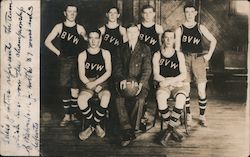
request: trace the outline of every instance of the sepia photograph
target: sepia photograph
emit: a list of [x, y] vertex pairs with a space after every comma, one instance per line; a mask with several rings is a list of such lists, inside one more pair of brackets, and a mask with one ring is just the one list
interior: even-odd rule
[[250, 156], [249, 87], [248, 69], [249, 61], [249, 14], [250, 2], [245, 0], [65, 0], [3, 0], [1, 4], [1, 80], [0, 153], [4, 156], [14, 155], [23, 156], [96, 157], [246, 157]]

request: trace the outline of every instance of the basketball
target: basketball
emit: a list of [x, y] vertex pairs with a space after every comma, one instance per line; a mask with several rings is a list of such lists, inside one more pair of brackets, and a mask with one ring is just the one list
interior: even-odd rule
[[[139, 85], [136, 79], [130, 79], [132, 78], [128, 79], [127, 78], [126, 88], [122, 90], [123, 95], [127, 97], [132, 97], [136, 96], [136, 94], [139, 89]], [[134, 87], [132, 87], [132, 81], [136, 82], [135, 83]]]

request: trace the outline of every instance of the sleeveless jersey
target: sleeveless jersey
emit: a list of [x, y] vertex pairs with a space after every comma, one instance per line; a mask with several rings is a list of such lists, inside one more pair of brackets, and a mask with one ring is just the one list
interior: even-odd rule
[[63, 26], [61, 34], [59, 34], [60, 44], [60, 51], [63, 55], [63, 56], [67, 57], [72, 56], [77, 56], [79, 54], [80, 44], [80, 40], [82, 40], [81, 35], [78, 34], [77, 29], [77, 23], [76, 25], [72, 27], [68, 27], [63, 23], [62, 22]]
[[141, 24], [139, 39], [141, 41], [150, 47], [151, 52], [153, 53], [159, 51], [160, 49], [159, 35], [157, 33], [155, 27], [156, 27], [155, 23], [152, 27], [146, 28], [148, 27], [143, 26], [143, 24]]
[[108, 28], [105, 24], [105, 32], [102, 36], [102, 41], [101, 46], [102, 48], [110, 51], [112, 57], [115, 52], [116, 54], [117, 49], [123, 42], [123, 36], [121, 34], [119, 28], [120, 30], [120, 25], [117, 27], [113, 29]]
[[181, 48], [183, 53], [202, 53], [203, 49], [202, 44], [202, 36], [199, 30], [198, 25], [197, 23], [193, 28], [188, 28], [183, 25], [181, 27], [182, 31], [181, 42]]
[[162, 75], [164, 77], [175, 77], [179, 75], [180, 73], [179, 66], [179, 62], [178, 57], [176, 51], [175, 52], [172, 56], [168, 58], [164, 56], [163, 56], [161, 52], [160, 53], [161, 56], [159, 61], [160, 69], [160, 75]]
[[85, 65], [85, 76], [88, 78], [98, 78], [103, 75], [106, 71], [104, 58], [103, 57], [102, 50], [101, 50], [96, 54], [90, 54], [86, 49], [86, 56], [87, 54]]

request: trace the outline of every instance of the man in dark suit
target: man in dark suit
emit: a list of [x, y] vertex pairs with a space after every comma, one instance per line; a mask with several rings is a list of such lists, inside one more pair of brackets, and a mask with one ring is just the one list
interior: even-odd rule
[[[151, 74], [152, 69], [151, 64], [151, 55], [150, 48], [138, 40], [139, 32], [140, 34], [138, 27], [134, 24], [129, 24], [127, 28], [127, 32], [128, 42], [124, 43], [121, 47], [116, 56], [114, 62], [115, 66], [114, 67], [114, 75], [116, 82], [117, 88], [116, 103], [122, 136], [121, 143], [122, 146], [127, 146], [135, 137], [135, 130], [139, 130], [139, 128], [143, 111], [143, 106], [145, 102], [145, 98], [147, 97], [149, 87], [148, 80]], [[132, 86], [138, 86], [138, 90], [134, 97], [130, 98], [126, 97], [123, 93], [122, 90], [126, 89], [128, 79], [132, 79], [130, 78], [136, 79], [132, 82]], [[126, 105], [132, 105], [132, 109], [130, 113]], [[127, 104], [128, 100], [133, 100], [128, 102], [130, 103]]]

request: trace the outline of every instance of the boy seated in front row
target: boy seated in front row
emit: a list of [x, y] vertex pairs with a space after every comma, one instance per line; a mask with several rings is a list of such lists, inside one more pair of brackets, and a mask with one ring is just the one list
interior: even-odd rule
[[[95, 129], [96, 134], [101, 138], [105, 136], [105, 132], [100, 125], [101, 120], [105, 115], [110, 99], [111, 95], [109, 90], [107, 90], [108, 84], [107, 80], [111, 75], [112, 66], [111, 65], [111, 56], [109, 51], [100, 48], [101, 33], [97, 28], [96, 30], [92, 30], [88, 33], [88, 37], [89, 47], [88, 49], [79, 54], [78, 60], [79, 76], [82, 83], [81, 91], [78, 98], [78, 104], [80, 109], [86, 120], [86, 129], [79, 133], [79, 138], [82, 140], [86, 140], [92, 133]], [[95, 95], [93, 94], [97, 94], [100, 100], [100, 104], [95, 111], [93, 109], [87, 101]]]
[[[174, 31], [170, 30], [166, 30], [162, 36], [162, 46], [161, 50], [155, 53], [153, 57], [153, 68], [154, 80], [158, 81], [158, 86], [156, 96], [159, 112], [160, 112], [164, 121], [168, 126], [165, 133], [160, 142], [165, 146], [167, 145], [167, 141], [171, 138], [177, 141], [181, 141], [182, 135], [176, 131], [175, 127], [177, 126], [177, 122], [180, 117], [183, 108], [186, 100], [187, 89], [187, 85], [183, 82], [186, 78], [186, 69], [184, 55], [180, 52], [178, 52], [174, 49], [175, 35]], [[172, 113], [170, 113], [168, 104], [167, 103], [167, 99], [172, 95], [176, 102], [174, 107]]]

